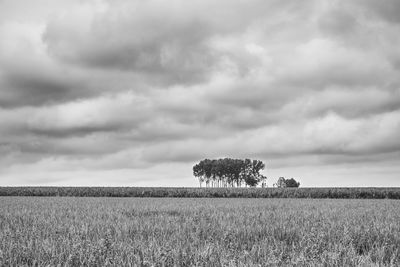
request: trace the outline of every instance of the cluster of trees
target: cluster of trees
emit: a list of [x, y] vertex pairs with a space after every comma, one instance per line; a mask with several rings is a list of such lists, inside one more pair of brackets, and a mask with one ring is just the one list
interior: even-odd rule
[[300, 185], [299, 181], [298, 183], [294, 178], [288, 179], [283, 178], [285, 177], [280, 177], [277, 182], [277, 183], [273, 185], [279, 188], [293, 187], [298, 188]]
[[263, 187], [265, 186], [267, 177], [259, 173], [265, 168], [265, 164], [261, 160], [223, 158], [225, 159], [206, 159], [202, 160], [197, 164], [193, 166], [193, 174], [198, 180], [201, 188], [203, 183], [205, 183], [206, 187], [232, 187], [251, 186], [253, 187], [257, 185], [261, 182]]

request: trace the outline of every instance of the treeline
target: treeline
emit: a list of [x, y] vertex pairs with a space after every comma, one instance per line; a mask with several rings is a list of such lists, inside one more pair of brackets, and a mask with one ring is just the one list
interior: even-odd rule
[[42, 196], [81, 197], [168, 197], [191, 198], [331, 198], [335, 199], [339, 198], [346, 199], [400, 199], [400, 188], [227, 188], [165, 188], [143, 187], [0, 187], [0, 196]]
[[265, 164], [259, 160], [222, 158], [224, 159], [206, 159], [202, 160], [197, 164], [193, 166], [193, 174], [198, 180], [201, 188], [204, 182], [206, 187], [227, 187], [256, 186], [261, 182], [263, 188], [266, 183], [266, 177], [259, 172], [265, 168]]

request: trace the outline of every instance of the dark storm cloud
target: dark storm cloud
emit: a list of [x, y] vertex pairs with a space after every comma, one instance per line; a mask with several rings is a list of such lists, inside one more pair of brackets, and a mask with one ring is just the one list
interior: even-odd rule
[[309, 1], [172, 1], [60, 1], [56, 6], [52, 1], [41, 0], [33, 7], [19, 1], [0, 1], [0, 150], [4, 157], [0, 161], [2, 173], [9, 173], [9, 179], [24, 179], [21, 169], [27, 169], [37, 177], [47, 174], [56, 177], [69, 177], [73, 171], [90, 176], [108, 177], [102, 170], [131, 169], [132, 173], [122, 175], [151, 177], [152, 172], [161, 175], [175, 174], [193, 162], [206, 157], [256, 157], [270, 162], [269, 166], [288, 169], [304, 165], [323, 170], [334, 164], [354, 163], [361, 173], [361, 165], [377, 160], [381, 168], [389, 168], [400, 149], [400, 77], [399, 73], [400, 51], [399, 4], [395, 1], [357, 1], [353, 2]]

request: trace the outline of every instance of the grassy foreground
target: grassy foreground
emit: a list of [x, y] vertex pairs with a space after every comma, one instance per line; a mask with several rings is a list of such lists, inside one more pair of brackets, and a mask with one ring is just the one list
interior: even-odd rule
[[0, 196], [66, 196], [89, 197], [158, 197], [213, 198], [338, 198], [373, 199], [400, 199], [400, 188], [193, 188], [137, 187], [0, 187]]
[[39, 198], [23, 197], [0, 197], [0, 266], [82, 266], [272, 266], [400, 266], [400, 202], [396, 200], [260, 199], [122, 198], [80, 198], [58, 197]]

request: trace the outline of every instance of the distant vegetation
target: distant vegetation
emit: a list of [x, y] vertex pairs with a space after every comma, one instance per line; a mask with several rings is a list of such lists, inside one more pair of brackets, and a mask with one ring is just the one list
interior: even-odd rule
[[12, 198], [0, 197], [0, 266], [400, 266], [400, 206], [397, 200], [348, 200], [268, 199], [206, 199], [90, 198], [30, 198], [18, 197]]
[[279, 188], [298, 188], [300, 185], [299, 181], [298, 183], [294, 178], [288, 179], [283, 178], [285, 177], [280, 177], [277, 182], [277, 183], [273, 185]]
[[[193, 166], [193, 174], [198, 180], [200, 187], [204, 184], [207, 187], [255, 187], [260, 184], [263, 189], [267, 186], [266, 182], [268, 178], [259, 172], [265, 169], [265, 163], [259, 160], [223, 158], [224, 159], [205, 159], [201, 161]], [[273, 187], [283, 188], [290, 187], [299, 187], [300, 183], [293, 178], [289, 179], [285, 179], [284, 177], [280, 177]]]
[[0, 196], [67, 196], [90, 197], [172, 197], [195, 198], [343, 198], [347, 199], [351, 198], [368, 199], [400, 199], [400, 188], [228, 188], [167, 188], [145, 187], [0, 187]]
[[262, 187], [265, 186], [267, 177], [259, 173], [265, 168], [265, 164], [261, 160], [223, 158], [225, 159], [205, 159], [201, 161], [193, 167], [193, 175], [198, 179], [200, 188], [204, 182], [207, 187], [228, 187], [255, 186], [262, 182]]

